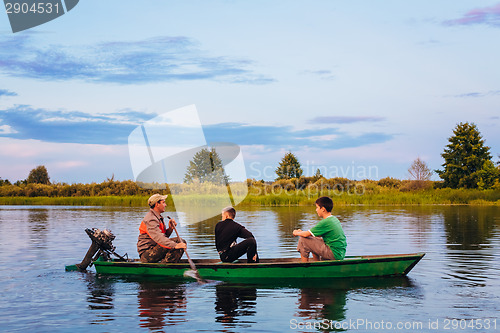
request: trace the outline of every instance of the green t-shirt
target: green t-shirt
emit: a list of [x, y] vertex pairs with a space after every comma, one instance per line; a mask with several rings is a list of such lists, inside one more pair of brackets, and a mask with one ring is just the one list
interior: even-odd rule
[[326, 245], [330, 247], [334, 255], [335, 259], [341, 260], [344, 259], [347, 245], [346, 238], [339, 220], [334, 216], [329, 216], [321, 221], [309, 230], [314, 237], [322, 237]]

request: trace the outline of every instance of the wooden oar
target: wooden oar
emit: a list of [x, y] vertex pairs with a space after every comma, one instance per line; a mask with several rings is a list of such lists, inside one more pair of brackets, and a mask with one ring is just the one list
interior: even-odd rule
[[[191, 270], [185, 272], [184, 275], [195, 278], [199, 283], [206, 283], [206, 282], [199, 274], [194, 263], [191, 259], [187, 251], [187, 249], [184, 249], [184, 253], [186, 254]], [[181, 239], [177, 230], [175, 226], [173, 224], [172, 226], [180, 242]], [[169, 220], [171, 219], [168, 215], [167, 217]]]

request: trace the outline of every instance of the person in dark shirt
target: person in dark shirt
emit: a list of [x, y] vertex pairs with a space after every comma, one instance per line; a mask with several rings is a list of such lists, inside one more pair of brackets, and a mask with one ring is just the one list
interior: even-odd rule
[[[222, 210], [222, 221], [218, 222], [215, 228], [215, 244], [221, 260], [223, 262], [233, 262], [244, 254], [247, 253], [247, 263], [255, 263], [259, 262], [257, 251], [257, 244], [253, 234], [240, 224], [233, 220], [237, 214], [233, 207], [229, 206]], [[245, 240], [239, 243], [236, 243], [237, 238], [244, 238]]]

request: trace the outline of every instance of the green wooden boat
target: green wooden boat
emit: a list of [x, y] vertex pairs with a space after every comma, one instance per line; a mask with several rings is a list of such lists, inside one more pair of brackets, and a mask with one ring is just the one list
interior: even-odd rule
[[[267, 279], [336, 278], [379, 277], [407, 275], [414, 266], [421, 260], [425, 253], [415, 253], [411, 254], [372, 255], [362, 256], [349, 256], [342, 260], [333, 260], [302, 263], [299, 258], [273, 259], [261, 259], [259, 263], [247, 263], [244, 259], [234, 263], [223, 263], [216, 259], [207, 259], [193, 260], [200, 275], [203, 279], [220, 280]], [[178, 263], [142, 263], [136, 260], [123, 261], [119, 260], [103, 261], [98, 259], [94, 263], [97, 274], [109, 275], [162, 276], [176, 278], [182, 278], [185, 272], [190, 270], [190, 266], [186, 259]]]

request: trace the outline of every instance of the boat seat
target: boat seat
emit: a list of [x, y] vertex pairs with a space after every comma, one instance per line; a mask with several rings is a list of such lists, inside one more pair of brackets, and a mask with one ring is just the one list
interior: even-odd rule
[[[237, 259], [231, 262], [232, 263], [237, 263], [241, 262]], [[217, 262], [217, 264], [222, 264], [225, 262], [219, 261], [221, 262]]]

